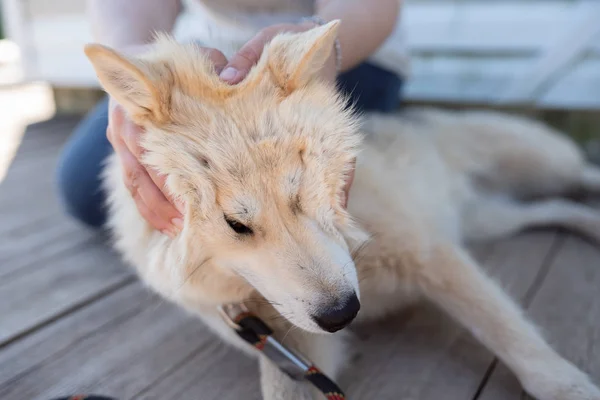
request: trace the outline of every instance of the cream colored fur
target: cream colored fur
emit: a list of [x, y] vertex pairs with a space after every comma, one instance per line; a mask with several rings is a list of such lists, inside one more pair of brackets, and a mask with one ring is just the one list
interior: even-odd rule
[[[409, 110], [398, 116], [368, 115], [360, 122], [348, 110], [334, 88], [315, 78], [315, 72], [328, 56], [339, 24], [334, 22], [302, 34], [279, 35], [266, 48], [260, 61], [243, 83], [232, 87], [220, 82], [206, 60], [192, 44], [181, 45], [162, 35], [153, 50], [140, 58], [129, 58], [96, 44], [85, 48], [105, 89], [123, 105], [132, 119], [146, 128], [144, 162], [167, 176], [168, 189], [186, 204], [185, 227], [175, 240], [151, 229], [139, 214], [123, 182], [119, 161], [111, 156], [104, 171], [116, 248], [152, 289], [202, 318], [219, 336], [248, 353], [255, 354], [218, 317], [216, 305], [244, 301], [274, 326], [276, 333], [305, 354], [334, 378], [344, 363], [343, 333], [324, 334], [309, 316], [326, 302], [356, 289], [361, 298], [360, 320], [383, 317], [409, 301], [424, 297], [436, 303], [470, 331], [513, 370], [529, 393], [541, 400], [600, 400], [600, 392], [586, 375], [551, 349], [516, 304], [485, 274], [467, 252], [463, 242], [472, 239], [495, 239], [534, 225], [557, 224], [571, 228], [600, 242], [600, 212], [556, 197], [576, 188], [600, 192], [600, 172], [585, 163], [579, 149], [563, 136], [538, 123], [501, 114], [482, 112], [450, 113], [431, 109]], [[260, 356], [264, 399], [315, 399], [306, 384], [294, 382]], [[341, 206], [345, 179], [350, 163], [360, 149], [348, 213]], [[252, 235], [238, 235], [227, 225], [224, 215], [252, 228]], [[553, 198], [524, 203], [525, 198], [549, 196]], [[355, 266], [351, 252], [360, 249]]]

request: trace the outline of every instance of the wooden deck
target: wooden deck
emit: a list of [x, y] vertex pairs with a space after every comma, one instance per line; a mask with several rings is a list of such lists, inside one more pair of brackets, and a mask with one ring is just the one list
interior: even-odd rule
[[[63, 216], [54, 189], [54, 169], [59, 149], [74, 125], [74, 119], [59, 119], [29, 127], [15, 160], [0, 188], [0, 400], [43, 400], [73, 392], [93, 392], [115, 396], [123, 400], [142, 399], [168, 400], [173, 399], [260, 399], [255, 363], [219, 343], [199, 322], [145, 290], [131, 273], [103, 243], [102, 239]], [[522, 399], [522, 392], [515, 378], [466, 332], [437, 310], [425, 306], [403, 313], [392, 320], [368, 329], [358, 329], [357, 347], [360, 353], [340, 381], [351, 399], [487, 400]], [[474, 250], [490, 272], [525, 305], [530, 316], [542, 327], [550, 341], [564, 354], [600, 383], [600, 249], [574, 236], [553, 230], [526, 232], [516, 237]]]

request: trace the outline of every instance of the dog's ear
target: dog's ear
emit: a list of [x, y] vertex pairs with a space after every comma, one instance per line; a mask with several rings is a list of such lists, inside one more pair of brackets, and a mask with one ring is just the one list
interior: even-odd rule
[[278, 84], [288, 92], [304, 85], [322, 68], [334, 50], [334, 46], [340, 24], [340, 20], [334, 20], [328, 23], [301, 33], [287, 33], [276, 36], [270, 43], [268, 53], [268, 65]]
[[[154, 122], [161, 122], [165, 119], [166, 108], [156, 75], [160, 75], [150, 63], [141, 59], [129, 57], [105, 46], [97, 44], [85, 45], [85, 54], [91, 62], [102, 86], [118, 103], [122, 105], [134, 121], [141, 122], [148, 119]], [[160, 84], [165, 84], [164, 79]]]

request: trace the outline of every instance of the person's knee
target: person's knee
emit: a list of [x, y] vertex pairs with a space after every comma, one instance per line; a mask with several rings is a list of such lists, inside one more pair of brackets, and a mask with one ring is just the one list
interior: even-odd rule
[[105, 220], [104, 195], [102, 191], [100, 175], [103, 161], [112, 149], [106, 138], [107, 114], [107, 102], [103, 101], [96, 106], [79, 124], [65, 145], [59, 158], [56, 173], [56, 179], [58, 195], [64, 209], [70, 216], [91, 227], [98, 228], [104, 224]]
[[56, 173], [57, 188], [60, 201], [65, 211], [71, 216], [77, 219], [82, 219], [83, 214], [80, 209], [81, 203], [81, 199], [79, 199], [75, 190], [73, 190], [73, 178], [74, 172], [72, 163], [69, 162], [69, 158], [67, 152], [63, 151], [60, 158]]
[[[104, 218], [99, 209], [102, 205], [97, 203], [99, 202], [93, 192], [90, 192], [90, 187], [95, 186], [84, 180], [94, 177], [86, 177], [82, 170], [78, 157], [74, 157], [72, 148], [66, 147], [61, 155], [56, 173], [57, 189], [60, 201], [64, 210], [68, 215], [86, 225], [95, 228], [100, 228], [104, 222]], [[97, 186], [97, 190], [101, 189]]]
[[350, 101], [356, 110], [361, 112], [370, 111], [388, 113], [396, 111], [401, 107], [401, 91], [403, 84], [403, 79], [394, 73], [368, 63], [363, 63], [352, 70], [340, 75], [338, 82], [340, 89], [348, 95]]

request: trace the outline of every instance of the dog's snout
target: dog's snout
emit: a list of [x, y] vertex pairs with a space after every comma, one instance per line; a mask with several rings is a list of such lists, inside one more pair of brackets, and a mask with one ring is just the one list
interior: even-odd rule
[[339, 300], [331, 304], [316, 315], [312, 316], [314, 320], [323, 330], [333, 333], [347, 326], [357, 315], [360, 309], [360, 303], [355, 293], [353, 293], [340, 301]]

